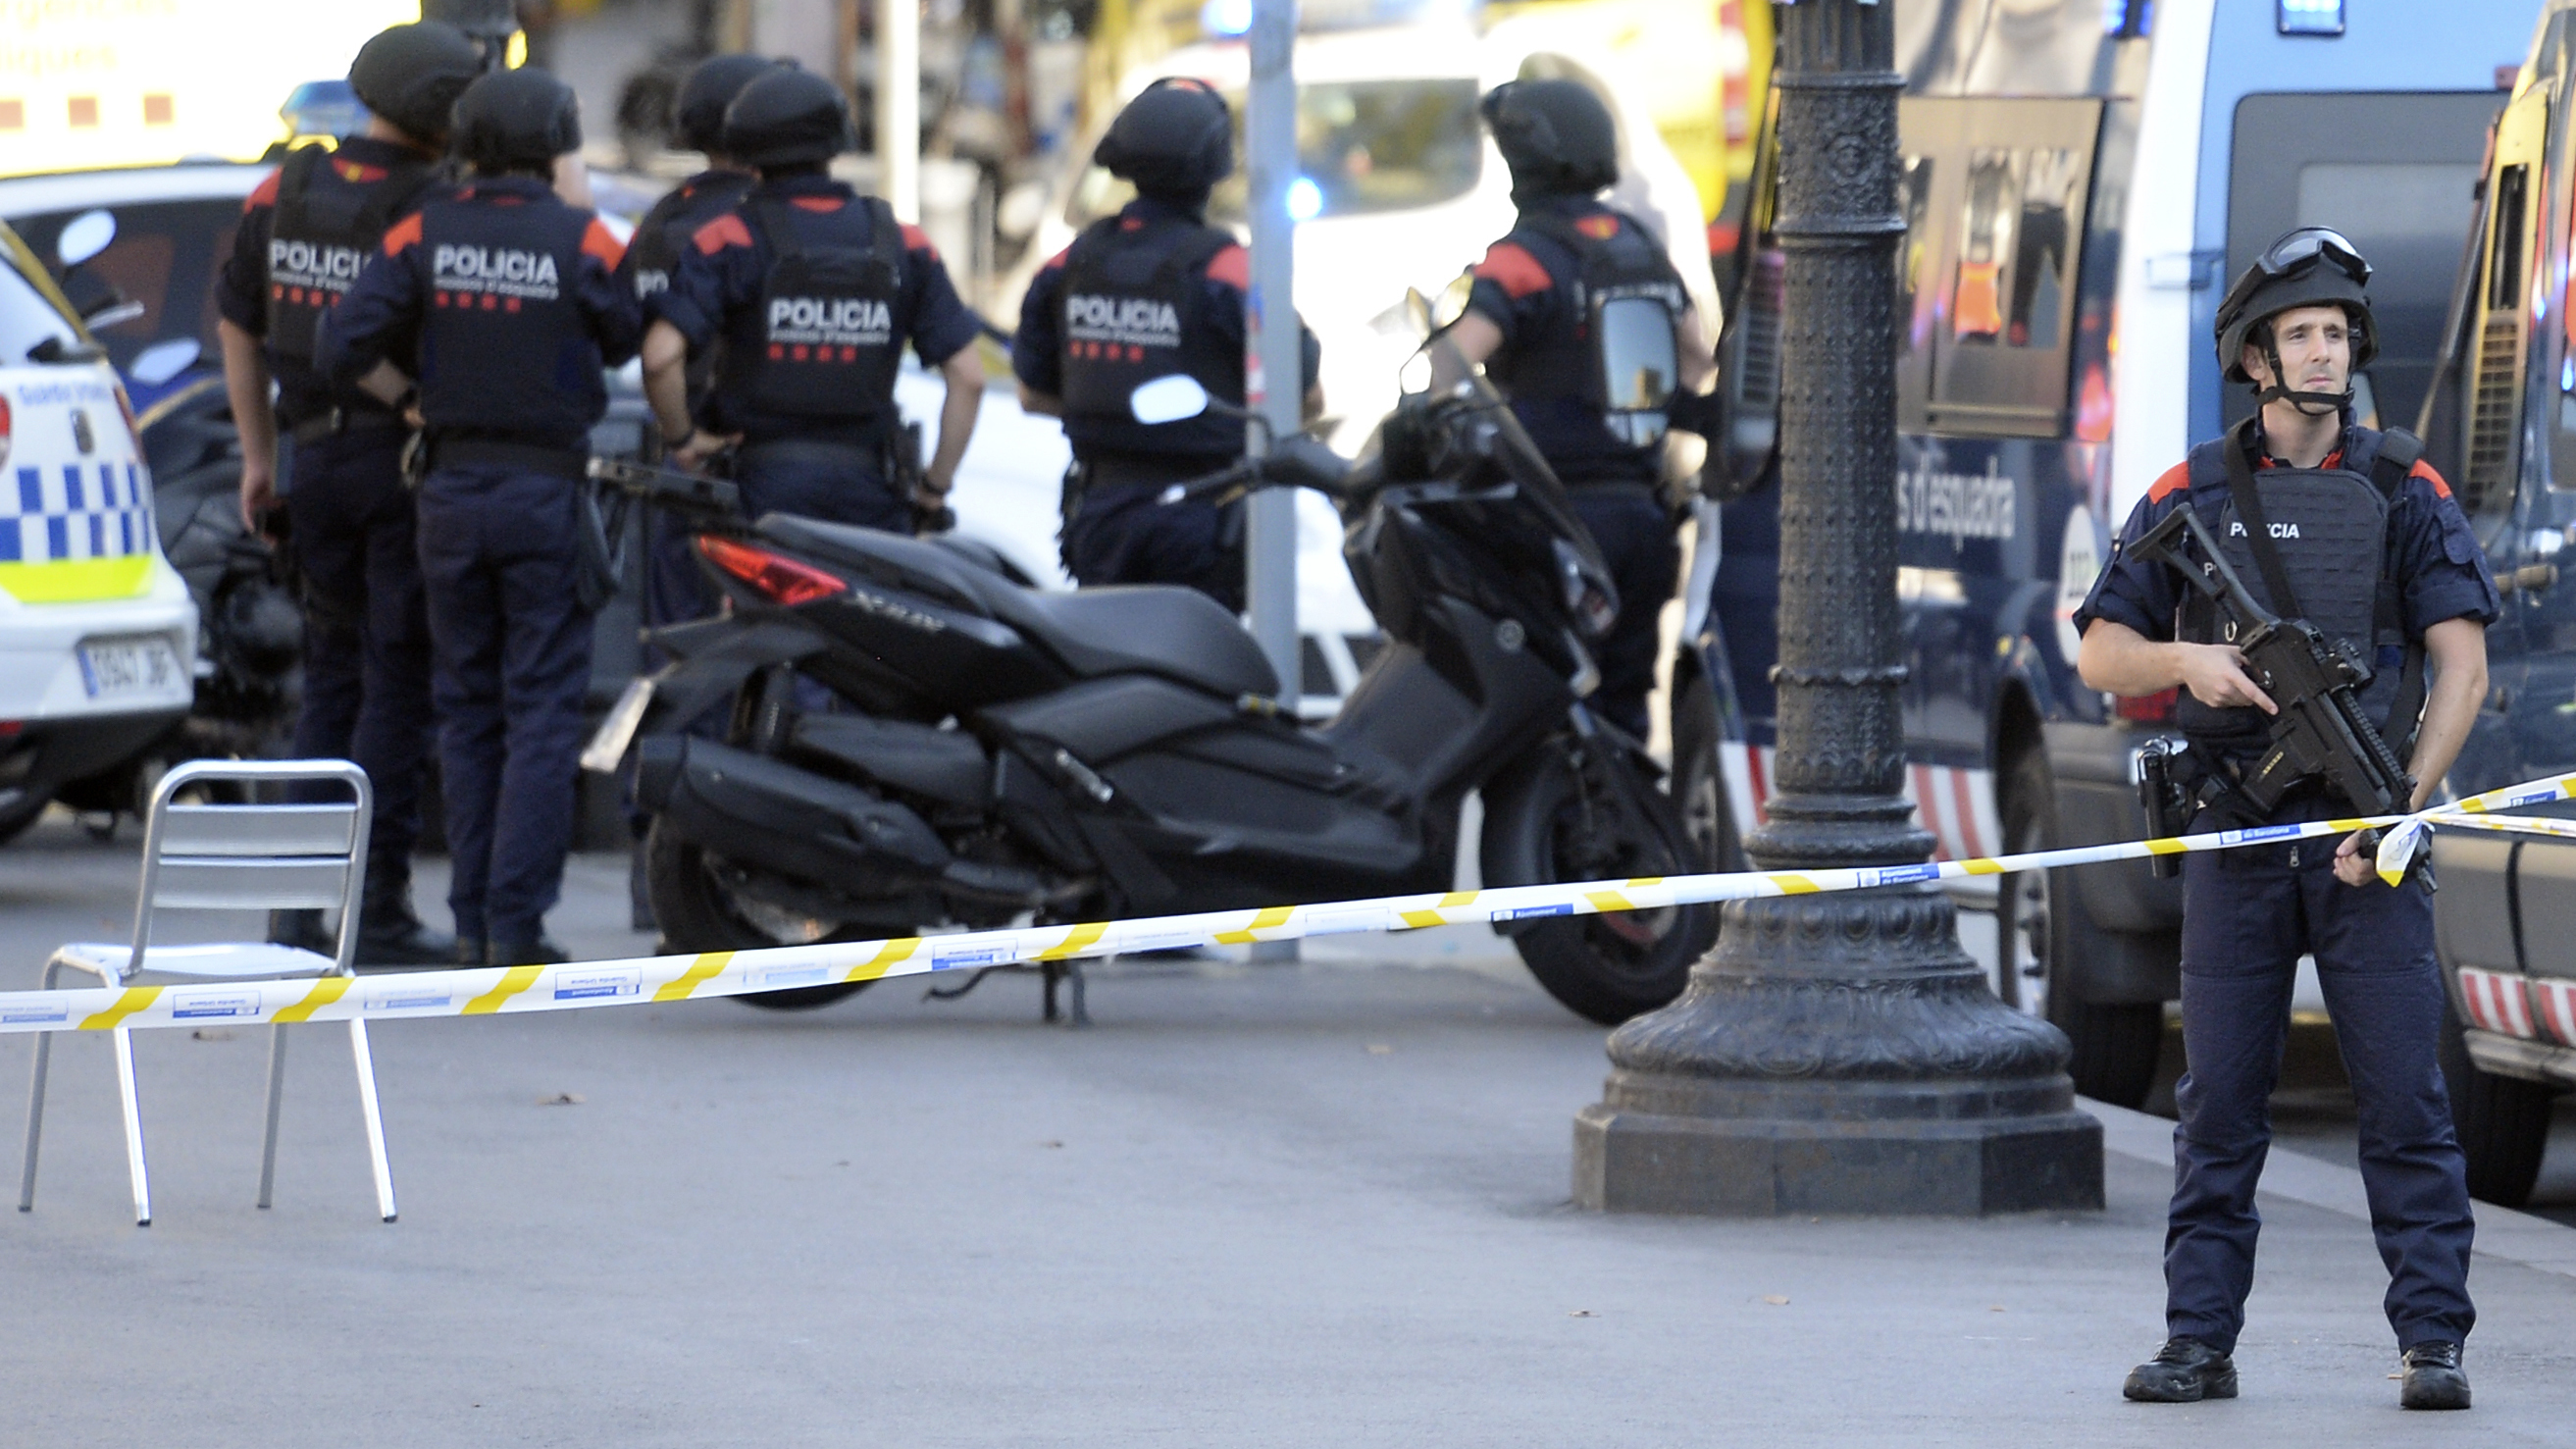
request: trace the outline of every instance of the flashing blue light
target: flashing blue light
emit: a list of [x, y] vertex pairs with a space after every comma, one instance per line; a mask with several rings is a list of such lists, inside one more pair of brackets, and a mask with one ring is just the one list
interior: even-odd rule
[[2152, 0], [2106, 0], [2104, 8], [2104, 34], [2116, 38], [2141, 38], [2149, 35]]
[[2276, 30], [2281, 35], [2339, 37], [2345, 33], [2344, 0], [2278, 0]]
[[2562, 392], [2576, 393], [2576, 355], [2566, 359], [2562, 364], [2561, 383]]
[[1232, 37], [1248, 34], [1253, 18], [1253, 0], [1207, 0], [1200, 12], [1200, 21], [1203, 32], [1211, 36]]
[[1301, 176], [1291, 182], [1286, 193], [1287, 211], [1294, 221], [1314, 219], [1323, 210], [1324, 200], [1320, 188], [1312, 179]]

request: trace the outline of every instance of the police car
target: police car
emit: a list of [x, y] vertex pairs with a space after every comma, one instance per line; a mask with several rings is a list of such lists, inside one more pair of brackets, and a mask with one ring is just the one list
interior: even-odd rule
[[113, 767], [147, 747], [187, 713], [192, 700], [197, 614], [186, 587], [162, 558], [155, 525], [151, 478], [142, 461], [136, 419], [116, 373], [34, 252], [14, 232], [0, 225], [0, 840], [13, 836], [37, 818], [61, 783]]
[[[2117, 702], [2080, 684], [2072, 619], [2118, 526], [2159, 474], [2251, 409], [2248, 390], [2222, 388], [2210, 336], [2226, 281], [2293, 225], [2333, 224], [2372, 260], [2381, 357], [2356, 383], [2364, 422], [2415, 426], [2446, 346], [2446, 313], [2491, 124], [2531, 33], [2533, 0], [2454, 0], [2431, 25], [2408, 7], [2315, 0], [2090, 0], [2048, 7], [1899, 7], [1901, 202], [1908, 229], [1898, 260], [1898, 580], [1905, 634], [1906, 792], [1944, 859], [2140, 837], [2144, 828], [2130, 771], [2140, 744], [2171, 727], [2171, 696]], [[1765, 132], [1720, 355], [1729, 427], [1714, 445], [1732, 500], [1704, 508], [1674, 697], [1676, 789], [1713, 859], [1731, 863], [1771, 800], [1779, 526], [1769, 430], [1776, 421], [1782, 254], [1773, 235], [1776, 96]], [[2134, 1107], [2149, 1093], [2178, 976], [2179, 885], [2134, 864], [2025, 875], [1961, 902], [1999, 912], [1998, 994], [2067, 1030], [2080, 1092]], [[2576, 620], [2551, 635], [2518, 633], [2510, 618], [2489, 635], [2499, 686], [2557, 707], [2576, 689]], [[2515, 488], [2477, 448], [2461, 461], [2432, 458], [2465, 491], [2500, 574], [2523, 566]], [[2451, 777], [2462, 791], [2511, 782], [2520, 768], [2481, 744], [2555, 724], [2576, 757], [2576, 732], [2534, 703], [2505, 730], [2491, 716]], [[2507, 235], [2567, 225], [2564, 176], [2532, 153]], [[2506, 313], [2560, 307], [2565, 252], [2512, 275], [2497, 296]], [[2523, 333], [2489, 329], [2465, 355], [2519, 376]], [[2576, 417], [2555, 394], [2533, 406], [2534, 427]], [[2524, 329], [2556, 350], [2564, 327]]]

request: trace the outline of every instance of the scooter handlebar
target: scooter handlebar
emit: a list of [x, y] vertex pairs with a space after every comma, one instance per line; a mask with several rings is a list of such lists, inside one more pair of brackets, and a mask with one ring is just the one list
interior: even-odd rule
[[738, 517], [740, 509], [739, 492], [734, 483], [721, 479], [656, 467], [622, 459], [593, 457], [586, 468], [590, 478], [650, 504], [693, 516]]
[[1343, 494], [1353, 466], [1318, 440], [1302, 433], [1277, 441], [1266, 455], [1256, 458], [1248, 457], [1217, 472], [1168, 486], [1157, 501], [1168, 504], [1236, 491], [1249, 492], [1276, 487], [1306, 487], [1337, 498]]

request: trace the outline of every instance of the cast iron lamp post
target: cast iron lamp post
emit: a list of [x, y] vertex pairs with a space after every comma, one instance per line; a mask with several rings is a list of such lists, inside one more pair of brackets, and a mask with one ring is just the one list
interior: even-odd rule
[[[1929, 884], [1853, 893], [1775, 897], [1728, 904], [1720, 940], [1678, 1001], [1616, 1030], [1604, 1098], [1576, 1118], [1575, 1198], [1590, 1208], [1695, 1213], [1975, 1213], [2101, 1206], [2103, 1189], [2100, 1124], [2074, 1109], [2066, 1038], [2052, 1026], [2003, 1006], [1958, 944], [1953, 904]], [[1892, 7], [1886, 0], [1793, 0], [1781, 12], [1778, 236], [1786, 254], [1783, 344], [1777, 797], [1746, 847], [1760, 869], [1919, 863], [1932, 849], [1901, 796], [1900, 629], [1896, 597], [1895, 254], [1901, 237]]]

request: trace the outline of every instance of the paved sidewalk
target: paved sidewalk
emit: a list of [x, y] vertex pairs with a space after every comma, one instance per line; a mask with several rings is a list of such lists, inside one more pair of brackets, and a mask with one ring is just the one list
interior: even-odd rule
[[[276, 1211], [253, 1210], [264, 1034], [152, 1032], [137, 1037], [155, 1172], [156, 1226], [130, 1226], [105, 1042], [75, 1038], [59, 1052], [37, 1212], [0, 1215], [10, 1442], [173, 1446], [918, 1444], [2007, 1445], [2570, 1443], [2576, 1425], [2576, 1230], [2484, 1209], [2470, 1415], [2401, 1415], [2376, 1263], [2348, 1169], [2277, 1153], [2239, 1402], [2154, 1408], [2119, 1401], [2119, 1378], [2161, 1338], [2159, 1271], [2169, 1123], [2106, 1109], [2110, 1210], [2060, 1219], [1721, 1221], [1597, 1217], [1568, 1206], [1572, 1113], [1599, 1092], [1602, 1035], [1559, 1010], [1477, 932], [1318, 945], [1304, 966], [1111, 966], [1094, 979], [1090, 1031], [1039, 1026], [1033, 980], [997, 979], [962, 1003], [923, 1005], [918, 982], [890, 982], [821, 1013], [783, 1017], [724, 1001], [535, 1017], [385, 1024], [375, 1034], [403, 1221], [375, 1223], [342, 1034], [308, 1027], [294, 1035]], [[0, 985], [28, 984], [52, 940], [120, 932], [132, 858], [51, 825], [0, 860]], [[557, 928], [586, 953], [631, 951], [616, 861], [577, 861]], [[0, 1120], [13, 1122], [30, 1046], [0, 1039]]]

